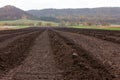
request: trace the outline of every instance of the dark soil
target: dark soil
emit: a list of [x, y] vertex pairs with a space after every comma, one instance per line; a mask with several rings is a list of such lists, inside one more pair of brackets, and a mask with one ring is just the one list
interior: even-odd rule
[[60, 28], [36, 28], [32, 27], [34, 28], [30, 28], [15, 30], [10, 30], [0, 31], [0, 80], [120, 80], [120, 31], [115, 31], [95, 30], [78, 29]]
[[78, 29], [66, 28], [62, 28], [58, 30], [65, 31], [76, 33], [85, 35], [94, 37], [104, 40], [109, 41], [115, 43], [119, 44], [118, 43], [120, 44], [120, 31], [115, 31], [101, 30], [96, 30], [82, 29]]

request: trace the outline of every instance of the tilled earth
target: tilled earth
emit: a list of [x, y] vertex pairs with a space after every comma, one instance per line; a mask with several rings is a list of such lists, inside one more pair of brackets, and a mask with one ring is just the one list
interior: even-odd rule
[[114, 31], [96, 30], [82, 29], [62, 28], [37, 28], [33, 27], [31, 28], [22, 29], [16, 30], [10, 30], [0, 31], [0, 80], [120, 80], [120, 31]]

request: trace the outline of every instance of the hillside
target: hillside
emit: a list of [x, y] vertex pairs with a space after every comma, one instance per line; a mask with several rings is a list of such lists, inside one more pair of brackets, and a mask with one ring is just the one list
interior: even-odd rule
[[106, 8], [108, 7], [104, 7], [102, 8], [90, 8], [76, 9], [50, 9], [36, 10], [30, 10], [27, 12], [37, 16], [66, 16], [70, 15], [75, 16], [80, 15], [78, 16], [85, 15], [83, 16], [88, 16], [92, 15], [90, 16], [97, 15], [97, 16], [100, 15], [104, 15], [106, 16], [111, 15], [111, 16], [115, 15], [113, 16], [118, 15], [120, 16], [119, 12], [120, 14], [120, 8], [116, 7], [111, 8], [113, 7], [109, 8], [110, 7]]
[[91, 8], [75, 9], [51, 9], [35, 10], [30, 10], [27, 12], [35, 16], [40, 17], [44, 17], [42, 16], [48, 17], [52, 17], [56, 18], [60, 20], [69, 21], [79, 21], [77, 20], [81, 21], [85, 21], [98, 22], [104, 22], [115, 23], [119, 23], [120, 21], [120, 13], [119, 15], [120, 11], [120, 8], [118, 7], [104, 7], [100, 8]]
[[0, 8], [0, 20], [10, 20], [27, 19], [32, 19], [36, 20], [40, 19], [44, 21], [62, 22], [64, 21], [66, 22], [70, 22], [71, 24], [82, 23], [80, 22], [84, 23], [85, 22], [95, 24], [102, 24], [100, 23], [105, 24], [105, 23], [116, 24], [120, 24], [120, 8], [118, 7], [110, 7], [94, 8], [90, 8], [74, 9], [48, 9], [38, 10], [34, 10], [24, 11], [20, 9], [13, 6], [7, 5], [7, 6]]
[[26, 12], [20, 9], [13, 6], [7, 5], [7, 6], [0, 8], [0, 20], [12, 20], [25, 19], [34, 19], [34, 17]]

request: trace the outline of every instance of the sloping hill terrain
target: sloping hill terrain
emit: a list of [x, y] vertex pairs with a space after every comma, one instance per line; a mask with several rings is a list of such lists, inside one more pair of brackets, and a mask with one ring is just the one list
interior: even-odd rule
[[35, 19], [33, 16], [22, 10], [13, 6], [7, 5], [7, 6], [0, 8], [0, 20], [12, 20], [25, 19]]
[[20, 9], [10, 5], [0, 8], [0, 20], [11, 20], [26, 19], [35, 19], [39, 20], [40, 19], [44, 21], [48, 21], [59, 22], [63, 21], [68, 22], [77, 22], [75, 23], [84, 22], [90, 22], [95, 24], [104, 23], [120, 24], [120, 8], [118, 7], [109, 7], [95, 8], [91, 8], [75, 9], [48, 9], [38, 10], [34, 10], [24, 11]]
[[104, 22], [115, 23], [119, 23], [120, 21], [120, 13], [119, 15], [120, 11], [120, 8], [118, 7], [103, 7], [101, 8], [91, 8], [75, 9], [51, 9], [35, 10], [29, 10], [28, 13], [29, 13], [40, 18], [41, 17], [45, 16], [46, 17], [52, 17], [56, 18], [60, 20], [69, 21], [84, 21], [88, 22], [86, 21], [93, 22]]
[[90, 16], [97, 16], [101, 15], [108, 16], [116, 16], [114, 15], [119, 16], [120, 16], [119, 12], [120, 14], [120, 8], [118, 7], [119, 8], [115, 7], [111, 8], [113, 7], [109, 8], [111, 7], [104, 7], [102, 8], [88, 8], [74, 9], [50, 9], [36, 10], [29, 10], [28, 12], [34, 15], [39, 16], [65, 16], [69, 15], [74, 16], [80, 16], [81, 15], [88, 16], [92, 15]]

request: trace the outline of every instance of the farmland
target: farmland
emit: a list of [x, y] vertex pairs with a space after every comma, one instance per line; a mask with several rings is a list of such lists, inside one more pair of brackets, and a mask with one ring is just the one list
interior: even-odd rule
[[120, 25], [118, 26], [89, 26], [79, 25], [77, 26], [68, 26], [71, 28], [76, 28], [80, 29], [78, 28], [85, 29], [95, 29], [108, 30], [120, 30]]
[[12, 20], [4, 21], [0, 21], [0, 27], [3, 28], [1, 27], [10, 28], [17, 29], [26, 28], [32, 26], [57, 26], [58, 24], [58, 23], [46, 21], [36, 20], [27, 20], [21, 19], [19, 20]]
[[120, 31], [97, 30], [92, 29], [62, 28], [32, 27], [28, 28], [11, 30], [0, 31], [0, 80], [119, 80], [120, 78]]

